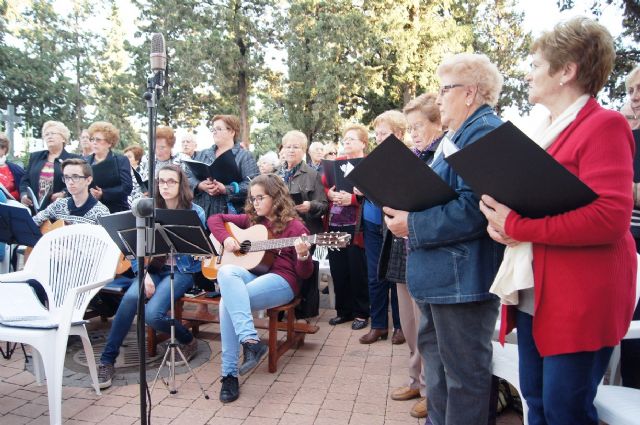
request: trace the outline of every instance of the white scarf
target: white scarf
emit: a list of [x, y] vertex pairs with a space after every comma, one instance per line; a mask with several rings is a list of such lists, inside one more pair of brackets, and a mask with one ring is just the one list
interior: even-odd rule
[[[532, 264], [533, 260], [532, 244], [528, 242], [522, 242], [513, 247], [506, 247], [503, 260], [492, 285], [489, 291], [499, 296], [503, 305], [518, 305], [518, 291], [534, 287], [534, 281]], [[549, 114], [535, 131], [531, 138], [546, 151], [557, 138], [575, 119], [577, 115], [589, 99], [590, 95], [582, 95], [559, 116], [553, 123]]]

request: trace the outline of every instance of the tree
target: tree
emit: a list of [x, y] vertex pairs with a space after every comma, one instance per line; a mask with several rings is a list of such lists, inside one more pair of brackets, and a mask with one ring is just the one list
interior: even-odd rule
[[125, 35], [119, 10], [115, 1], [111, 1], [109, 22], [110, 26], [106, 32], [106, 38], [103, 42], [104, 47], [98, 57], [97, 73], [94, 88], [94, 94], [96, 110], [96, 120], [102, 120], [110, 122], [120, 130], [120, 141], [117, 148], [122, 149], [131, 144], [140, 142], [141, 138], [130, 122], [130, 117], [135, 116], [135, 101], [143, 105], [142, 94], [136, 93], [133, 73], [128, 70], [129, 55], [125, 48], [126, 44]]

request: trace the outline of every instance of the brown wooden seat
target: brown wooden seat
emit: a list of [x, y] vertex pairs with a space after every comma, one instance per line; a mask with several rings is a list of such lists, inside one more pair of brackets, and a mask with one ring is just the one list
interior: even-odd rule
[[[254, 319], [255, 329], [268, 329], [268, 345], [269, 351], [268, 360], [269, 372], [274, 374], [277, 370], [277, 363], [280, 357], [286, 353], [290, 348], [298, 348], [304, 345], [305, 334], [314, 334], [318, 332], [319, 326], [295, 322], [295, 308], [300, 302], [300, 298], [296, 298], [287, 304], [267, 309], [267, 317], [263, 319], [258, 318]], [[195, 298], [183, 297], [176, 301], [175, 308], [176, 319], [192, 329], [194, 336], [198, 335], [200, 323], [219, 323], [219, 317], [216, 315], [200, 313], [184, 309], [184, 303], [212, 305], [220, 304], [220, 298], [207, 298], [200, 296]], [[151, 328], [147, 326], [147, 348], [149, 356], [155, 356], [157, 352], [157, 344], [167, 339], [167, 335], [159, 335]], [[277, 331], [286, 331], [286, 339], [278, 342]], [[279, 322], [278, 317], [280, 312], [286, 312], [287, 322]]]

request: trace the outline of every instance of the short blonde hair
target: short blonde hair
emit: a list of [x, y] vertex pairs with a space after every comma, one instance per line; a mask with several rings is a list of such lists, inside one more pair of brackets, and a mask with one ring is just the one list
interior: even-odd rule
[[301, 143], [302, 150], [306, 151], [308, 142], [307, 136], [303, 132], [296, 130], [291, 130], [286, 133], [282, 138], [282, 146], [284, 147], [285, 143], [292, 141], [297, 141]]
[[69, 129], [62, 122], [56, 121], [48, 121], [43, 124], [42, 131], [42, 135], [47, 132], [48, 129], [52, 128], [61, 134], [64, 139], [65, 144], [69, 142], [71, 133]]
[[625, 87], [627, 91], [629, 90], [632, 84], [632, 81], [638, 77], [640, 77], [640, 65], [638, 65], [628, 74], [625, 80]]
[[95, 133], [99, 132], [102, 133], [108, 143], [110, 144], [111, 148], [115, 147], [119, 141], [119, 130], [112, 124], [108, 122], [95, 122], [89, 126], [88, 130], [91, 137], [93, 137]]
[[604, 26], [586, 17], [576, 17], [567, 21], [556, 24], [553, 30], [544, 32], [532, 45], [531, 52], [540, 51], [541, 55], [550, 63], [549, 75], [553, 75], [569, 62], [577, 65], [576, 83], [588, 94], [595, 96], [605, 84], [613, 68], [616, 55], [612, 36]]
[[395, 110], [388, 110], [377, 116], [372, 123], [372, 127], [375, 129], [378, 125], [384, 124], [388, 124], [394, 134], [399, 134], [403, 137], [406, 132], [407, 128], [407, 122], [405, 117], [401, 111]]
[[480, 104], [486, 104], [490, 106], [496, 106], [503, 84], [503, 77], [495, 64], [491, 62], [487, 56], [483, 54], [461, 53], [445, 59], [438, 67], [436, 72], [439, 77], [446, 75], [454, 75], [458, 79], [457, 84], [473, 85], [477, 87], [477, 98]]
[[360, 124], [352, 123], [354, 124], [349, 124], [345, 126], [342, 132], [342, 136], [344, 137], [348, 131], [355, 131], [358, 135], [359, 140], [366, 145], [368, 145], [369, 137], [368, 129], [364, 125]]
[[441, 124], [441, 120], [439, 108], [436, 104], [437, 93], [424, 93], [408, 102], [403, 109], [403, 113], [406, 115], [412, 112], [417, 111], [423, 115], [431, 122], [437, 124]]
[[308, 151], [312, 151], [314, 149], [319, 149], [324, 152], [324, 147], [323, 143], [319, 142], [316, 141], [311, 143], [308, 148]]
[[175, 145], [176, 139], [174, 130], [170, 127], [166, 126], [158, 126], [156, 132], [156, 140], [161, 138], [166, 140], [168, 147], [172, 149]]

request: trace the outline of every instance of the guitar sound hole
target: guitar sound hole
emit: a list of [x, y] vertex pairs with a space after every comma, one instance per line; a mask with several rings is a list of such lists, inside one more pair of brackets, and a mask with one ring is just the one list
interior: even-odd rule
[[248, 253], [251, 247], [251, 241], [245, 240], [247, 241], [243, 241], [240, 245], [240, 252], [241, 254], [245, 254]]

